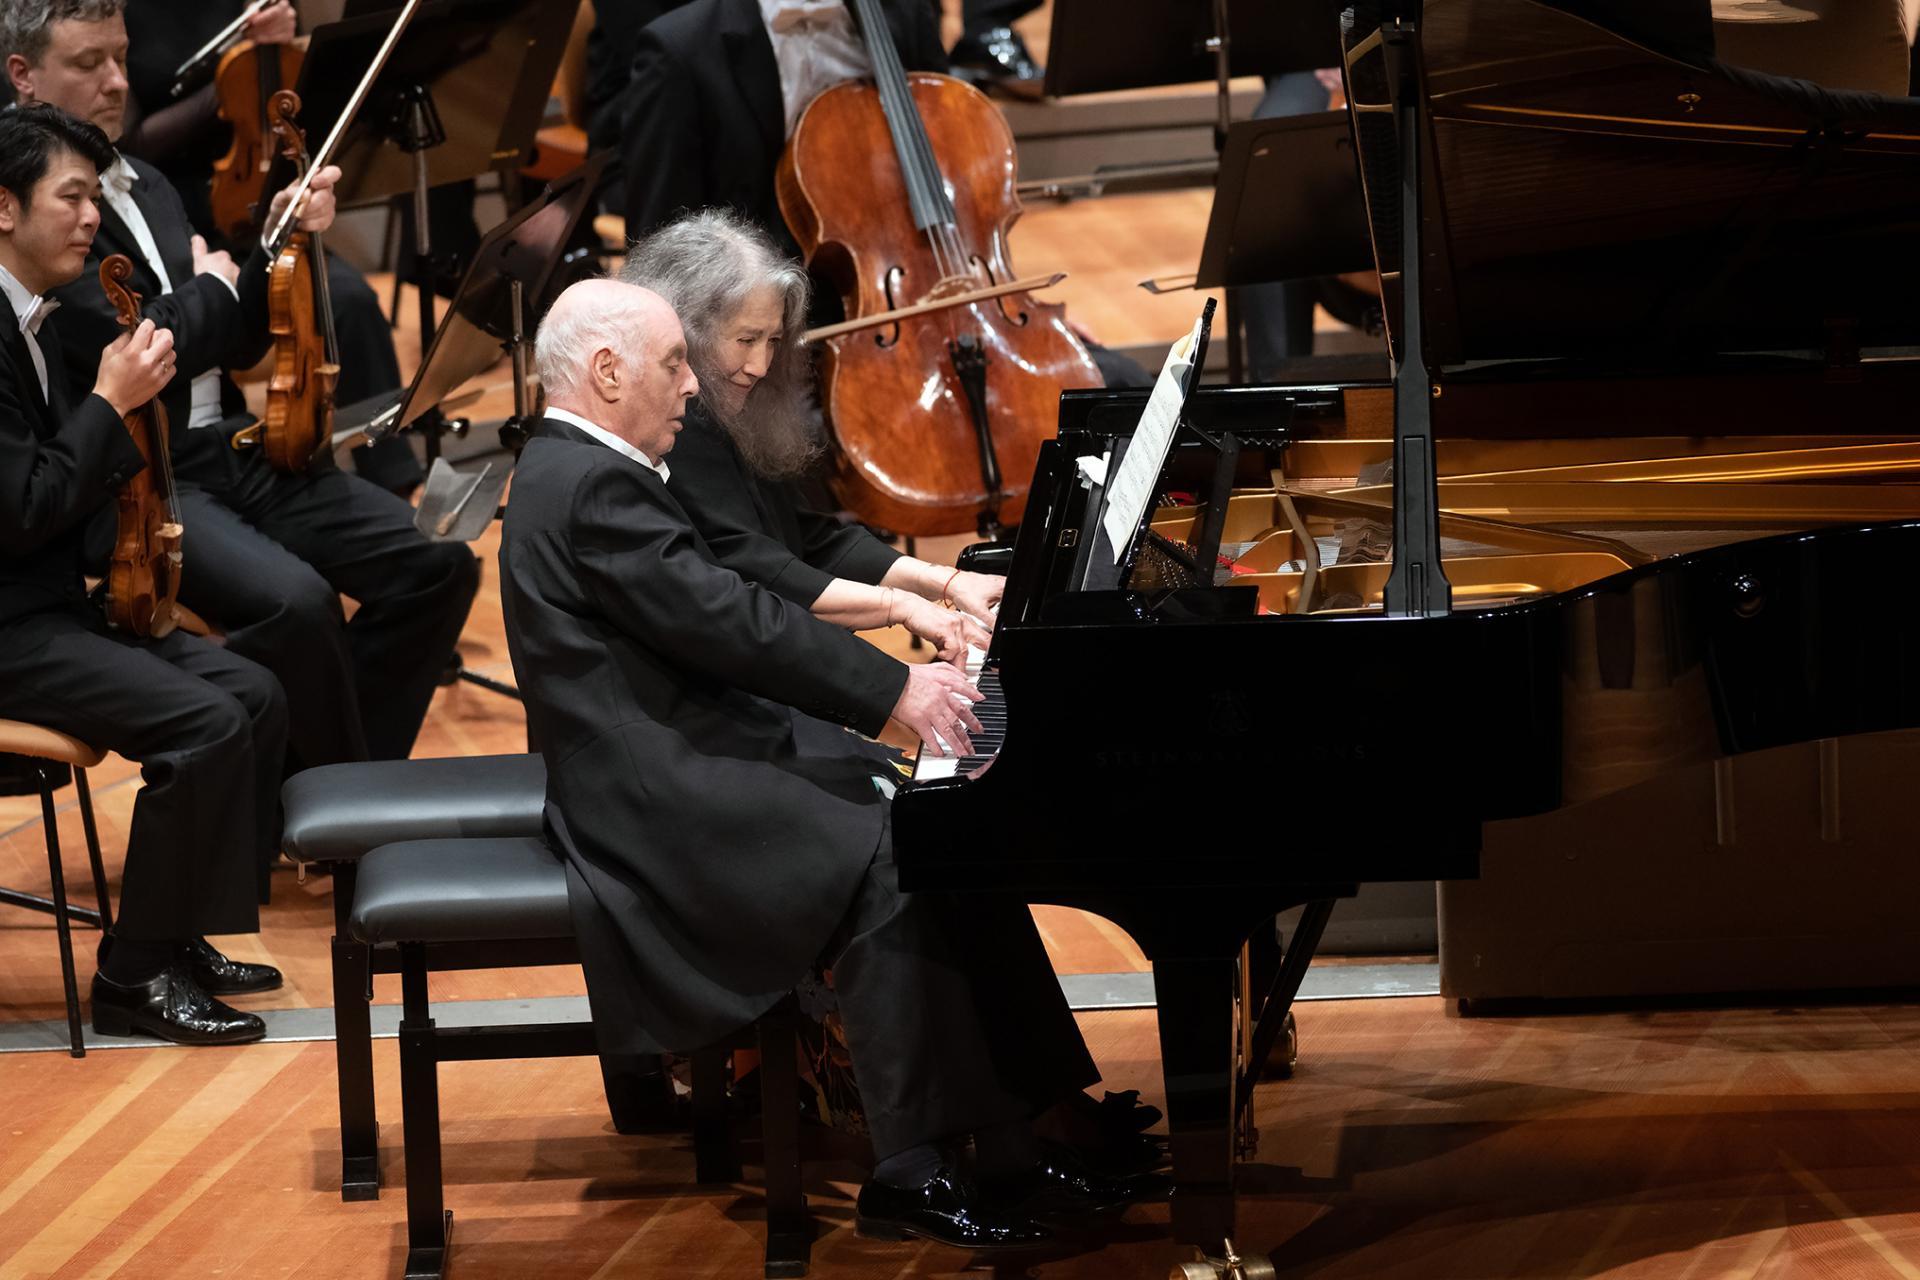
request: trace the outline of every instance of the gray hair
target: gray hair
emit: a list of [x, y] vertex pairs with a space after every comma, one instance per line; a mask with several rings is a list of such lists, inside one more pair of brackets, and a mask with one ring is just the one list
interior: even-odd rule
[[125, 0], [0, 0], [0, 61], [17, 53], [30, 65], [39, 66], [51, 41], [51, 27], [56, 21], [73, 20], [88, 22], [103, 21], [123, 14]]
[[582, 305], [554, 306], [539, 324], [534, 341], [533, 357], [536, 372], [548, 400], [582, 398], [586, 391], [582, 374], [592, 353], [603, 348], [612, 350], [631, 366], [645, 360], [647, 344], [654, 339], [653, 326], [645, 321], [646, 305], [644, 295], [634, 294], [631, 299], [600, 307]]
[[[707, 413], [729, 434], [752, 470], [769, 479], [790, 479], [807, 471], [825, 452], [813, 402], [811, 358], [800, 339], [805, 329], [811, 289], [801, 264], [786, 256], [763, 229], [740, 215], [724, 209], [708, 209], [687, 215], [632, 244], [620, 279], [652, 289], [672, 305], [685, 328], [691, 362], [702, 387], [699, 398]], [[728, 324], [757, 289], [771, 285], [782, 297], [784, 341], [776, 348], [768, 370], [738, 413], [729, 414], [711, 394], [723, 382], [719, 355]]]

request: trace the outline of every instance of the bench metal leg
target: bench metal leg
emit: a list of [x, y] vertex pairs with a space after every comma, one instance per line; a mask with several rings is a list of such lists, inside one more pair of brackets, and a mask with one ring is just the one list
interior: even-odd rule
[[797, 1042], [792, 1024], [775, 1014], [759, 1023], [762, 1135], [768, 1219], [764, 1274], [771, 1279], [807, 1276], [815, 1230], [805, 1197], [800, 1139], [799, 1082], [796, 1058]]
[[429, 1001], [425, 947], [414, 942], [400, 945], [403, 992], [403, 1015], [399, 1030], [407, 1211], [408, 1252], [404, 1280], [440, 1280], [445, 1274], [453, 1217], [444, 1207], [439, 1104], [437, 1081], [438, 1055]]
[[730, 1183], [741, 1180], [741, 1163], [728, 1100], [726, 1074], [728, 1052], [723, 1049], [708, 1049], [692, 1055], [692, 1103], [697, 1182], [706, 1183]]
[[342, 1201], [365, 1201], [379, 1198], [380, 1180], [370, 1018], [371, 976], [371, 948], [352, 939], [347, 923], [353, 900], [355, 869], [349, 864], [334, 864], [332, 871], [335, 924], [331, 958], [332, 966], [336, 1065], [342, 1159]]

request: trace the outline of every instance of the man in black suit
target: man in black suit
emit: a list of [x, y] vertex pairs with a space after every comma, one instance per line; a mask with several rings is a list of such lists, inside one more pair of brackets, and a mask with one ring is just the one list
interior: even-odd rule
[[41, 724], [141, 763], [144, 786], [134, 801], [118, 916], [102, 948], [90, 1000], [95, 1031], [108, 1035], [149, 1034], [182, 1043], [239, 1043], [265, 1034], [261, 1020], [213, 997], [280, 986], [276, 969], [230, 961], [203, 936], [257, 930], [256, 888], [277, 845], [276, 797], [287, 725], [285, 704], [272, 675], [237, 655], [178, 631], [152, 641], [109, 630], [97, 602], [87, 598], [82, 577], [82, 527], [145, 462], [121, 419], [157, 394], [172, 374], [175, 352], [169, 334], [148, 321], [98, 354], [91, 392], [75, 403], [65, 394], [61, 347], [43, 340], [52, 290], [89, 267], [88, 248], [98, 224], [98, 172], [115, 158], [105, 134], [48, 107], [0, 113], [0, 291], [7, 301], [0, 327], [0, 629], [0, 716]]
[[[102, 175], [104, 207], [93, 258], [123, 252], [135, 263], [131, 287], [145, 296], [148, 312], [173, 332], [181, 368], [163, 395], [173, 426], [173, 462], [186, 531], [183, 602], [225, 629], [229, 648], [272, 669], [285, 688], [292, 716], [291, 754], [302, 765], [408, 756], [478, 586], [478, 563], [464, 544], [432, 543], [415, 529], [409, 504], [358, 477], [325, 466], [299, 476], [275, 471], [259, 450], [235, 451], [231, 437], [252, 420], [225, 368], [251, 366], [268, 347], [265, 255], [256, 247], [243, 269], [197, 236], [171, 186], [152, 166], [124, 156]], [[125, 113], [127, 39], [117, 0], [57, 0], [50, 6], [0, 0], [8, 77], [23, 100], [52, 102], [118, 135]], [[49, 326], [76, 379], [85, 379], [116, 322], [95, 274], [85, 273], [58, 293], [64, 306]], [[334, 168], [319, 172], [302, 227], [322, 231], [331, 219]], [[358, 603], [351, 622], [343, 619], [341, 593]], [[48, 14], [37, 27], [22, 20]]]
[[[818, 962], [830, 966], [878, 1162], [858, 1202], [860, 1229], [883, 1238], [914, 1234], [974, 1248], [1025, 1246], [1046, 1238], [1034, 1211], [1112, 1206], [1154, 1191], [1155, 1183], [1097, 1177], [1034, 1142], [1029, 1121], [1098, 1078], [1025, 909], [968, 908], [899, 893], [890, 850], [887, 754], [835, 724], [876, 733], [890, 715], [930, 741], [938, 733], [965, 745], [976, 695], [949, 663], [905, 666], [720, 565], [669, 489], [667, 457], [696, 384], [676, 317], [655, 293], [608, 280], [572, 286], [541, 325], [535, 355], [550, 407], [519, 462], [499, 560], [509, 643], [534, 737], [549, 765], [549, 833], [567, 864], [575, 921], [603, 1052], [636, 1054], [707, 1046], [768, 1010]], [[950, 1150], [971, 1134], [985, 1190], [974, 1190]], [[886, 682], [860, 679], [865, 664], [892, 672]]]
[[[810, 4], [807, 17], [789, 17], [767, 0], [692, 0], [653, 22], [638, 34], [626, 86], [616, 106], [597, 115], [595, 145], [617, 145], [622, 164], [627, 235], [635, 239], [661, 226], [682, 210], [728, 206], [795, 245], [779, 213], [774, 186], [775, 169], [799, 112], [820, 91], [840, 80], [872, 72], [849, 11], [841, 4]], [[935, 13], [919, 0], [892, 0], [886, 6], [889, 28], [907, 69], [946, 70]]]
[[[215, 163], [228, 154], [233, 128], [221, 119], [211, 74], [176, 101], [171, 94], [176, 68], [246, 9], [246, 0], [202, 0], [186, 7], [170, 0], [126, 0], [124, 17], [130, 41], [126, 71], [130, 85], [126, 129], [118, 144], [123, 152], [153, 163], [176, 189], [194, 227], [216, 229], [209, 193]], [[328, 287], [340, 349], [337, 401], [344, 406], [399, 390], [402, 384], [391, 329], [378, 298], [362, 275], [339, 255], [328, 256]], [[397, 436], [353, 451], [356, 471], [382, 487], [404, 495], [418, 485], [425, 475], [407, 440]], [[251, 16], [242, 34], [257, 45], [274, 46], [290, 43], [298, 35], [293, 6], [281, 0]], [[220, 234], [208, 235], [211, 244], [240, 252]]]

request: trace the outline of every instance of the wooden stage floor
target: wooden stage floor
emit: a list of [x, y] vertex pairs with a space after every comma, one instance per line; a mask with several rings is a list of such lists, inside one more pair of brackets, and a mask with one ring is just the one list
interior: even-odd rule
[[[1316, 1002], [1301, 1009], [1302, 1057], [1296, 1079], [1264, 1083], [1255, 1100], [1264, 1142], [1244, 1177], [1240, 1245], [1272, 1252], [1284, 1276], [1460, 1278], [1920, 1277], [1920, 1008], [1693, 1009], [1492, 1020], [1461, 1020], [1435, 998]], [[0, 1280], [239, 1277], [371, 1280], [399, 1275], [404, 1252], [396, 1045], [376, 1041], [387, 1195], [375, 1203], [341, 1204], [331, 1044], [320, 1042], [193, 1050], [164, 1047], [96, 1051], [80, 1062], [56, 1052], [0, 1054]], [[456, 1212], [454, 1273], [465, 1280], [756, 1276], [763, 1218], [757, 1186], [694, 1187], [688, 1141], [613, 1135], [590, 1060], [452, 1064], [442, 1071], [449, 1206]], [[1197, 299], [1147, 305], [1131, 281], [1191, 268], [1205, 202], [1176, 192], [1035, 212], [1015, 235], [1025, 270], [1073, 269], [1069, 302], [1110, 343], [1168, 338], [1189, 324]], [[863, 1243], [850, 1230], [853, 1165], [814, 1164], [810, 1184], [823, 1232], [814, 1254], [818, 1278], [993, 1275], [1082, 1280], [1162, 1276], [1187, 1254], [1167, 1241], [1165, 1207], [1136, 1208], [1104, 1236], [997, 1268], [949, 1250]], [[285, 873], [258, 936], [223, 941], [235, 955], [281, 965], [289, 985], [243, 1003], [262, 1009], [325, 1008], [329, 886]], [[54, 937], [45, 917], [0, 907], [0, 1024], [62, 1017]], [[516, 704], [467, 685], [440, 691], [416, 754], [433, 757], [520, 750], [525, 726]], [[1103, 1011], [1081, 1019], [1110, 1087], [1161, 1095], [1153, 1014]], [[1061, 973], [1140, 970], [1140, 954], [1116, 926], [1073, 912], [1044, 908], [1037, 916]], [[47, 876], [36, 803], [0, 797], [0, 883], [44, 892]], [[438, 976], [439, 999], [581, 995], [575, 969]], [[477, 546], [487, 577], [461, 646], [470, 669], [509, 680], [490, 535]], [[93, 773], [104, 843], [116, 868], [138, 777], [112, 759]], [[62, 795], [70, 884], [84, 865], [71, 790]], [[91, 936], [79, 934], [82, 982], [91, 970]], [[397, 980], [380, 979], [378, 1000], [398, 1002]], [[921, 551], [951, 557], [958, 538]], [[498, 393], [474, 416], [502, 413]]]

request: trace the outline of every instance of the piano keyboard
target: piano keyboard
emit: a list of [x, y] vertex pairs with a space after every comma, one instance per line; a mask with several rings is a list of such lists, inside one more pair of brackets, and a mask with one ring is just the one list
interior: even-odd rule
[[970, 647], [965, 667], [967, 678], [985, 697], [972, 705], [973, 713], [982, 725], [982, 732], [969, 734], [975, 753], [965, 756], [937, 754], [923, 744], [916, 758], [912, 780], [922, 781], [968, 774], [987, 763], [1004, 743], [1006, 723], [1006, 710], [998, 670], [988, 671], [983, 669], [985, 653]]

